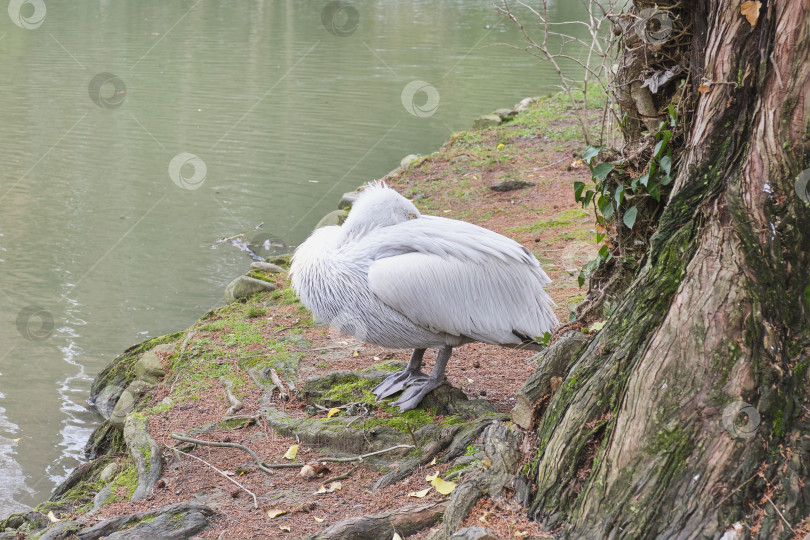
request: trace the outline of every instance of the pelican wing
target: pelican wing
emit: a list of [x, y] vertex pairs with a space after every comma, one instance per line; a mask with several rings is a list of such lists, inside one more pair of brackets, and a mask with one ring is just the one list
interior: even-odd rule
[[479, 341], [498, 344], [519, 344], [522, 336], [536, 337], [552, 329], [558, 322], [552, 310], [553, 302], [541, 286], [551, 283], [534, 256], [519, 244], [501, 235], [468, 223], [442, 218], [425, 216], [418, 219], [384, 229], [367, 238], [366, 253], [374, 253], [374, 261], [370, 264], [368, 276], [371, 291], [385, 303], [418, 325], [435, 332], [469, 337]]

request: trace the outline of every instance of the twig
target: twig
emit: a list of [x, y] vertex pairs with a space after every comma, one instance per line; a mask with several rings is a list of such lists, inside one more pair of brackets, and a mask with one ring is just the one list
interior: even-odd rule
[[[334, 407], [332, 408], [341, 409], [347, 409], [352, 406], [355, 405], [359, 405], [363, 403], [358, 401], [357, 402], [353, 402]], [[327, 412], [331, 410], [331, 408], [325, 407], [317, 404], [313, 404], [314, 407], [322, 411], [327, 411]]]
[[413, 446], [416, 447], [418, 446], [416, 438], [414, 433], [409, 423], [407, 421], [405, 424], [411, 437], [413, 442]]
[[782, 513], [777, 507], [768, 495], [767, 492], [764, 496], [773, 507], [780, 517], [791, 531], [791, 532], [795, 534], [796, 532], [790, 524], [786, 519]]
[[334, 476], [324, 480], [321, 482], [325, 485], [335, 481], [344, 480], [349, 478], [350, 476], [359, 466], [355, 466], [347, 472], [343, 474]]
[[[187, 333], [181, 345], [180, 351], [178, 357], [177, 364], [179, 365], [182, 361], [185, 349], [190, 339], [195, 335], [195, 330]], [[177, 374], [175, 374], [169, 393], [171, 394], [177, 381]]]
[[415, 448], [415, 446], [407, 444], [401, 444], [395, 446], [362, 455], [344, 458], [321, 458], [317, 461], [324, 462], [331, 462], [340, 463], [358, 461], [362, 461], [366, 458], [399, 449]]
[[220, 377], [220, 381], [223, 383], [226, 392], [227, 398], [231, 406], [226, 412], [226, 416], [232, 415], [243, 408], [243, 404], [232, 392], [233, 382], [223, 377]]
[[287, 391], [280, 377], [275, 369], [271, 368], [270, 371], [270, 377], [273, 383], [275, 384], [279, 391], [279, 398], [284, 401], [290, 400], [290, 396]]
[[[224, 472], [208, 462], [198, 457], [183, 451], [178, 448], [174, 447], [167, 447], [169, 449], [180, 453], [193, 458], [207, 465], [216, 471], [221, 475], [236, 485], [241, 489], [252, 496], [254, 504], [254, 508], [258, 509], [258, 503], [256, 495], [251, 491], [241, 484], [229, 476]], [[174, 437], [174, 433], [172, 436]]]
[[258, 455], [246, 446], [236, 443], [222, 442], [206, 441], [183, 436], [172, 432], [171, 437], [177, 440], [184, 442], [205, 446], [234, 448], [242, 450], [249, 454], [257, 464], [260, 469], [267, 473], [271, 473], [272, 472], [259, 457]]
[[217, 244], [222, 243], [231, 240], [239, 238], [252, 231], [257, 230], [263, 227], [264, 223], [263, 221], [256, 226], [252, 229], [242, 232], [233, 236], [220, 238], [214, 242]]

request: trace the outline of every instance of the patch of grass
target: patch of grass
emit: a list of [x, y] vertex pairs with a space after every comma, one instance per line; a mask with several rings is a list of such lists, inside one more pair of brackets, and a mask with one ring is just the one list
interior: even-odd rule
[[263, 306], [254, 304], [247, 307], [245, 314], [249, 318], [255, 318], [263, 316], [267, 313], [267, 309]]
[[[137, 487], [138, 483], [137, 471], [134, 463], [128, 462], [120, 472], [115, 477], [110, 483], [110, 494], [105, 503], [106, 504], [123, 500], [129, 500]], [[119, 490], [121, 493], [119, 496]]]

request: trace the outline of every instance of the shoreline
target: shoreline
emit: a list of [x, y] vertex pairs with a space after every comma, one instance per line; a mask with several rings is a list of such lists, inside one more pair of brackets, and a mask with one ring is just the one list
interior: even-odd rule
[[[154, 534], [166, 530], [153, 528], [172, 517], [187, 536], [230, 530], [214, 515], [229, 511], [217, 491], [192, 501], [171, 473], [192, 464], [168, 449], [175, 429], [260, 443], [263, 450], [282, 447], [296, 438], [311, 450], [353, 455], [409, 444], [424, 451], [424, 441], [438, 436], [431, 426], [458, 432], [476, 424], [472, 446], [490, 424], [502, 424], [514, 404], [513, 397], [531, 373], [532, 365], [517, 366], [503, 389], [470, 376], [454, 374], [463, 391], [448, 394], [445, 401], [402, 414], [384, 408], [362, 415], [363, 431], [353, 428], [348, 402], [372, 408], [367, 395], [368, 385], [401, 362], [402, 354], [389, 354], [314, 326], [286, 285], [287, 255], [252, 264], [249, 270], [226, 287], [226, 305], [205, 314], [188, 329], [129, 347], [94, 378], [89, 400], [105, 419], [85, 446], [89, 460], [75, 469], [49, 499], [32, 510], [0, 519], [0, 539], [18, 533], [59, 538], [107, 523], [115, 517], [128, 516], [118, 527], [139, 528]], [[537, 245], [540, 262], [555, 282], [549, 291], [560, 306], [558, 316], [565, 321], [570, 304], [581, 298], [573, 273], [596, 252], [596, 243], [585, 241], [592, 227], [592, 216], [572, 204], [571, 184], [585, 175], [570, 152], [579, 146], [558, 96], [524, 103], [522, 110], [508, 109], [478, 118], [472, 131], [454, 133], [437, 152], [426, 156], [407, 155], [398, 167], [381, 178], [415, 202], [425, 212], [470, 221], [509, 235], [530, 248]], [[324, 216], [318, 226], [340, 223], [357, 192], [344, 193], [336, 210]], [[470, 373], [495, 354], [484, 347], [471, 347]], [[327, 418], [316, 408], [327, 402], [342, 412]], [[324, 528], [311, 520], [297, 529], [308, 534]], [[354, 472], [368, 481], [386, 471]], [[455, 434], [446, 445], [471, 441]], [[409, 452], [392, 451], [388, 457], [403, 459]], [[275, 527], [266, 514], [253, 516]], [[459, 466], [456, 455], [444, 472]], [[377, 429], [374, 442], [369, 441], [368, 429]], [[249, 496], [224, 493], [235, 500]], [[444, 498], [427, 499], [440, 506]], [[251, 461], [242, 453], [236, 462]], [[202, 477], [216, 474], [208, 468]], [[262, 510], [274, 503], [264, 500]], [[258, 476], [254, 468], [245, 475]], [[386, 459], [380, 469], [391, 465]]]

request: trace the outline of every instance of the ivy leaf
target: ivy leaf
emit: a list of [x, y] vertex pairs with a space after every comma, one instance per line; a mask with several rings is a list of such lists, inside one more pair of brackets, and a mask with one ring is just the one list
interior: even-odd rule
[[619, 185], [615, 192], [614, 197], [616, 201], [617, 205], [621, 205], [622, 201], [624, 197], [624, 185]]
[[602, 180], [604, 180], [609, 173], [613, 170], [614, 166], [609, 163], [603, 162], [598, 164], [593, 168], [592, 173], [593, 177]]
[[660, 185], [665, 186], [669, 184], [674, 179], [668, 174], [661, 179]]
[[581, 194], [583, 190], [585, 187], [585, 183], [583, 182], [578, 181], [574, 183], [574, 187], [575, 201], [579, 202], [582, 199]]
[[659, 165], [660, 169], [664, 171], [666, 174], [670, 174], [671, 170], [671, 158], [669, 155], [665, 155], [660, 158]]
[[598, 153], [604, 148], [601, 146], [592, 146], [587, 146], [583, 156], [583, 161], [590, 165], [593, 158], [598, 155]]
[[585, 195], [584, 200], [582, 204], [583, 207], [587, 207], [590, 203], [595, 193], [591, 190], [588, 190]]
[[634, 205], [625, 212], [623, 216], [623, 222], [628, 228], [632, 229], [636, 220], [638, 210], [636, 206]]
[[610, 220], [614, 213], [614, 209], [611, 198], [603, 197], [599, 200], [603, 201], [598, 206], [600, 211], [606, 220]]
[[651, 197], [655, 199], [658, 202], [660, 202], [660, 184], [656, 183], [654, 183], [649, 186], [648, 191]]
[[647, 187], [649, 180], [649, 173], [645, 173], [638, 178], [639, 182], [640, 183], [644, 186]]

